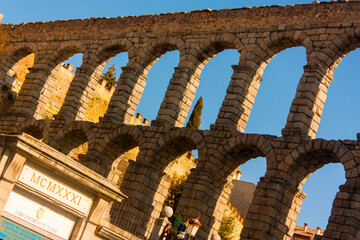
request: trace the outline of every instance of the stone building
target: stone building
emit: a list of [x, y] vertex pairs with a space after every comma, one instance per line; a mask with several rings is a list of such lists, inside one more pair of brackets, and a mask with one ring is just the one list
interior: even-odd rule
[[[241, 233], [241, 239], [288, 240], [292, 238], [304, 195], [301, 188], [312, 173], [330, 163], [343, 164], [346, 180], [336, 195], [323, 239], [360, 239], [359, 188], [360, 134], [354, 132], [355, 139], [330, 140], [315, 138], [334, 72], [343, 57], [360, 46], [360, 1], [349, 2], [325, 2], [291, 6], [272, 6], [211, 11], [205, 10], [154, 15], [111, 18], [96, 18], [22, 24], [0, 24], [0, 79], [13, 87], [15, 64], [34, 53], [34, 61], [28, 72], [12, 105], [2, 111], [0, 118], [0, 210], [3, 234], [38, 235], [44, 239], [148, 239], [159, 216], [171, 181], [170, 171], [179, 157], [192, 150], [198, 150], [198, 160], [195, 168], [191, 169], [177, 209], [190, 217], [200, 216], [202, 225], [197, 234], [198, 239], [205, 239], [217, 232], [233, 186], [232, 179], [239, 166], [256, 157], [266, 157], [266, 172], [257, 185]], [[287, 48], [301, 46], [306, 47], [307, 61], [288, 115], [280, 136], [244, 133], [265, 68], [274, 56]], [[200, 81], [200, 73], [209, 60], [224, 49], [237, 49], [240, 55], [239, 62], [233, 66], [233, 73], [216, 120], [208, 130], [196, 130], [183, 127]], [[165, 53], [173, 50], [180, 51], [180, 57], [155, 120], [149, 126], [133, 125], [132, 121], [146, 84], [147, 74], [153, 64]], [[121, 52], [127, 52], [129, 60], [123, 70], [104, 115], [98, 122], [87, 121], [86, 116], [101, 73], [108, 60]], [[56, 76], [65, 61], [77, 53], [83, 53], [83, 63], [76, 70], [63, 102], [53, 119], [42, 119], [56, 84]], [[113, 171], [115, 162], [134, 148], [139, 148], [135, 161], [130, 161], [120, 182]], [[73, 150], [87, 144], [87, 153], [78, 154], [78, 162], [71, 157]], [[2, 92], [0, 97], [5, 101], [11, 101], [10, 97]], [[49, 212], [56, 223], [47, 220]]]

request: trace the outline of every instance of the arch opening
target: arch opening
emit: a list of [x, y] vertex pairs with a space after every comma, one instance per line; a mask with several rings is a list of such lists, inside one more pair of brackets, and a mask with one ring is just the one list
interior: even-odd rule
[[2, 112], [6, 112], [13, 104], [18, 94], [25, 79], [26, 74], [30, 72], [29, 70], [34, 64], [35, 59], [35, 55], [33, 51], [29, 48], [21, 48], [14, 53], [6, 59], [6, 62], [2, 68], [6, 72], [2, 79], [0, 94], [1, 101], [0, 108]]
[[360, 82], [358, 77], [360, 74], [360, 68], [353, 67], [356, 65], [360, 66], [360, 49], [357, 49], [344, 57], [334, 72], [333, 79], [328, 90], [327, 97], [322, 116], [322, 118], [317, 136], [318, 137], [326, 139], [356, 139], [356, 133], [360, 132], [360, 111], [358, 108], [354, 108], [348, 103], [360, 101], [360, 96], [358, 93], [358, 89], [360, 89]]
[[[285, 124], [286, 123], [292, 101], [296, 94], [296, 89], [303, 72], [303, 67], [306, 63], [306, 52], [304, 47], [293, 47], [282, 51], [273, 58], [266, 67], [266, 68], [262, 77], [263, 81], [261, 82], [259, 90], [256, 96], [255, 101], [244, 132], [248, 133], [255, 132], [255, 133], [270, 134], [281, 136], [281, 131]], [[289, 59], [297, 59], [294, 61], [289, 61]]]
[[[125, 216], [130, 210], [123, 209], [123, 205], [129, 206], [128, 209], [135, 209], [141, 217], [143, 226], [139, 226], [139, 228], [153, 224], [156, 218], [159, 217], [168, 193], [174, 175], [182, 176], [186, 175], [189, 170], [194, 167], [195, 162], [189, 151], [196, 148], [196, 143], [188, 136], [186, 132], [181, 132], [185, 129], [178, 129], [169, 133], [157, 142], [155, 148], [149, 150], [147, 155], [139, 154], [136, 161], [131, 161], [121, 183], [121, 190], [130, 196], [124, 203], [115, 205], [112, 210], [112, 223], [116, 225], [121, 225], [123, 221], [127, 222], [126, 217], [122, 220], [120, 216]], [[146, 196], [141, 197], [141, 194], [136, 194], [146, 190]], [[169, 203], [175, 200], [168, 197]], [[188, 166], [184, 167], [185, 163]], [[146, 201], [142, 198], [145, 197]], [[181, 179], [183, 182], [185, 179]]]
[[317, 170], [306, 180], [306, 184], [302, 187], [302, 191], [306, 194], [306, 198], [303, 200], [294, 231], [294, 235], [300, 235], [308, 232], [312, 234], [322, 235], [327, 225], [329, 219], [324, 216], [330, 216], [333, 203], [336, 194], [339, 190], [339, 186], [346, 182], [343, 165], [339, 163], [330, 163]]
[[64, 102], [66, 94], [75, 75], [76, 68], [80, 66], [82, 61], [83, 55], [82, 53], [76, 53], [65, 61], [57, 65], [53, 70], [51, 75], [55, 78], [53, 79], [54, 83], [54, 86], [52, 90], [50, 95], [49, 100], [41, 117], [46, 120], [54, 120], [54, 115], [56, 115], [59, 111]]
[[226, 204], [224, 213], [220, 223], [219, 231], [218, 232], [222, 239], [239, 239], [245, 223], [250, 207], [252, 203], [257, 185], [261, 177], [265, 176], [266, 168], [266, 159], [262, 155], [259, 150], [253, 147], [251, 147], [238, 152], [233, 156], [238, 158], [236, 162], [240, 163], [232, 175], [231, 181], [232, 188]]
[[[147, 75], [148, 80], [144, 84], [145, 89], [141, 92], [136, 93], [141, 96], [141, 98], [138, 105], [137, 104], [136, 112], [141, 114], [145, 117], [151, 121], [155, 119], [160, 108], [161, 103], [164, 98], [169, 82], [172, 77], [174, 67], [178, 64], [180, 56], [179, 51], [173, 50], [161, 55], [151, 63], [145, 72], [149, 71]], [[163, 48], [161, 52], [164, 52]]]
[[18, 132], [21, 133], [23, 132], [32, 136], [39, 140], [41, 140], [48, 135], [48, 125], [43, 121], [38, 121], [34, 119], [31, 119], [24, 122], [20, 125], [18, 127]]
[[163, 207], [170, 206], [175, 212], [178, 206], [183, 190], [184, 190], [184, 186], [189, 176], [191, 169], [194, 169], [196, 166], [198, 159], [197, 160], [198, 153], [197, 149], [193, 149], [195, 150], [188, 151], [176, 157], [174, 161], [168, 166], [167, 174], [171, 177], [170, 185], [168, 189], [167, 194], [163, 203]]
[[[27, 73], [25, 80], [20, 89], [18, 98], [15, 102], [13, 109], [16, 112], [21, 113], [29, 117], [33, 117], [36, 119], [47, 118], [45, 109], [47, 108], [50, 101], [50, 95], [53, 94], [55, 85], [58, 77], [59, 72], [61, 72], [64, 62], [76, 54], [81, 52], [82, 46], [78, 47], [72, 44], [67, 46], [61, 46], [51, 54], [38, 56], [35, 60], [32, 70], [28, 75]], [[52, 118], [52, 114], [49, 114], [50, 118]], [[32, 92], [28, 90], [32, 88]]]
[[[190, 173], [191, 169], [196, 168], [197, 160], [195, 156], [198, 156], [198, 152], [196, 144], [192, 138], [188, 136], [179, 129], [169, 133], [170, 138], [158, 146], [160, 147], [152, 153], [151, 161], [154, 166], [154, 169], [158, 169], [159, 173], [162, 173], [158, 189], [155, 194], [157, 203], [153, 205], [161, 204], [161, 206], [167, 203], [171, 203], [174, 211], [175, 211], [180, 197], [182, 193], [182, 189]], [[174, 189], [177, 193], [168, 192], [170, 188], [172, 183]], [[175, 132], [179, 132], [181, 136], [176, 136]], [[159, 207], [156, 211], [162, 211]]]
[[[246, 222], [248, 210], [252, 204], [256, 184], [238, 180], [240, 175], [239, 167], [254, 159], [261, 157], [267, 157], [273, 154], [272, 148], [269, 141], [261, 136], [257, 135], [249, 135], [241, 134], [225, 142], [223, 146], [206, 164], [215, 173], [209, 177], [214, 180], [206, 189], [207, 195], [201, 197], [207, 200], [207, 208], [201, 207], [203, 210], [200, 220], [203, 220], [207, 229], [202, 229], [200, 234], [204, 232], [218, 232], [219, 230], [223, 238], [229, 237], [239, 239], [240, 234]], [[266, 159], [266, 167], [269, 163], [270, 159]], [[201, 158], [198, 165], [202, 164]], [[207, 216], [211, 219], [206, 220]]]
[[108, 150], [106, 155], [113, 160], [112, 161], [112, 162], [117, 161], [121, 162], [122, 161], [130, 161], [128, 160], [136, 161], [137, 155], [138, 157], [139, 147], [139, 143], [130, 135], [122, 135], [115, 141], [111, 142], [111, 144], [108, 144], [106, 149]]
[[131, 162], [136, 162], [139, 154], [140, 148], [138, 141], [134, 137], [130, 135], [125, 134], [125, 135], [120, 136], [109, 144], [108, 143], [106, 148], [107, 150], [106, 156], [110, 162], [112, 162], [110, 171], [107, 176], [108, 180], [115, 182], [119, 187], [122, 183], [125, 174]]
[[80, 129], [73, 129], [73, 130], [66, 132], [62, 137], [58, 138], [57, 145], [57, 149], [61, 152], [69, 156], [74, 159], [74, 160], [79, 161], [79, 155], [84, 155], [87, 153], [88, 149], [88, 137], [84, 131]]
[[120, 186], [123, 180], [125, 172], [129, 166], [130, 162], [131, 161], [135, 162], [139, 152], [140, 151], [139, 146], [135, 146], [132, 144], [125, 148], [121, 151], [123, 153], [118, 153], [115, 155], [119, 155], [113, 162], [111, 168], [111, 170], [107, 178], [108, 179], [113, 182]]
[[[95, 74], [95, 78], [97, 79], [95, 90], [91, 100], [90, 101], [87, 109], [85, 115], [85, 120], [95, 122], [99, 122], [99, 118], [104, 116], [108, 108], [110, 100], [114, 93], [119, 79], [122, 72], [122, 67], [127, 65], [128, 60], [127, 52], [116, 53], [123, 49], [113, 48], [115, 49], [110, 48], [106, 50], [107, 54], [103, 57], [109, 57], [105, 61], [100, 64], [95, 72], [101, 72], [101, 74]], [[115, 55], [113, 54], [118, 53]]]
[[34, 65], [35, 55], [31, 50], [27, 49], [19, 49], [12, 57], [13, 66], [7, 70], [5, 79], [5, 83], [10, 87], [13, 92], [18, 93], [21, 87], [21, 86], [25, 79], [26, 74], [29, 73], [29, 68], [30, 68]]
[[200, 75], [201, 78], [200, 83], [196, 90], [194, 102], [193, 100], [186, 122], [188, 122], [195, 105], [199, 98], [202, 96], [204, 107], [202, 113], [200, 129], [210, 129], [210, 125], [213, 124], [218, 116], [220, 108], [224, 100], [233, 71], [231, 66], [238, 63], [240, 55], [237, 49], [227, 49], [223, 46], [219, 44], [215, 44], [215, 48], [219, 53], [212, 53], [211, 56], [203, 60], [204, 65]]

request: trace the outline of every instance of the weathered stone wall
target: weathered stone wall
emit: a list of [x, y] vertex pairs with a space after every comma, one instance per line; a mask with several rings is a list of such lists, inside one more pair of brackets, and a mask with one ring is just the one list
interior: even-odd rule
[[45, 111], [42, 117], [46, 119], [47, 118], [53, 118], [53, 115], [56, 115], [59, 111], [64, 101], [64, 97], [66, 93], [67, 92], [71, 82], [74, 77], [73, 70], [73, 66], [70, 64], [62, 66], [61, 65], [58, 69], [57, 75], [55, 79], [55, 84], [50, 96], [49, 101], [45, 107]]
[[353, 20], [358, 18], [357, 13], [360, 9], [358, 3], [354, 2], [343, 3], [333, 2], [323, 2], [315, 5], [307, 4], [296, 6], [291, 5], [283, 6], [270, 6], [234, 9], [214, 10], [207, 9], [201, 10], [195, 10], [190, 13], [182, 12], [151, 15], [110, 18], [99, 18], [53, 21], [48, 23], [40, 22], [16, 25], [12, 24], [6, 24], [5, 27], [10, 30], [10, 38], [19, 37], [38, 37], [42, 33], [58, 36], [74, 34], [75, 35], [95, 35], [134, 32], [134, 31], [143, 32], [150, 31], [154, 33], [159, 33], [173, 31], [180, 31], [197, 29], [200, 30], [230, 30], [241, 27], [262, 27], [266, 25], [317, 23], [339, 22], [346, 20]]
[[[359, 215], [359, 173], [360, 150], [359, 139], [347, 140], [332, 140], [316, 139], [316, 134], [326, 99], [326, 94], [332, 80], [332, 75], [343, 57], [360, 46], [360, 2], [326, 2], [294, 6], [279, 6], [212, 11], [195, 11], [191, 13], [174, 13], [149, 16], [60, 21], [17, 25], [1, 25], [6, 41], [4, 48], [0, 53], [0, 79], [4, 79], [20, 59], [33, 53], [35, 57], [33, 66], [29, 71], [13, 106], [0, 118], [0, 133], [7, 134], [28, 133], [65, 154], [69, 154], [84, 143], [88, 144], [88, 153], [78, 156], [81, 163], [102, 175], [117, 180], [112, 171], [114, 161], [136, 148], [139, 152], [135, 161], [130, 161], [121, 183], [121, 189], [128, 197], [125, 210], [114, 205], [113, 215], [136, 208], [149, 223], [159, 215], [171, 181], [169, 174], [176, 159], [191, 150], [197, 149], [199, 157], [196, 167], [190, 170], [178, 208], [188, 216], [199, 216], [203, 224], [197, 235], [199, 239], [205, 239], [218, 230], [232, 187], [231, 179], [238, 167], [254, 157], [266, 157], [267, 170], [257, 186], [241, 234], [241, 239], [290, 239], [305, 195], [301, 190], [309, 175], [326, 164], [336, 162], [343, 164], [346, 180], [335, 197], [324, 239], [360, 239]], [[243, 134], [266, 66], [276, 54], [287, 48], [301, 46], [306, 47], [307, 61], [281, 135]], [[200, 73], [207, 62], [218, 53], [229, 48], [238, 50], [240, 54], [239, 64], [233, 66], [234, 71], [216, 121], [209, 130], [194, 130], [183, 127], [200, 80]], [[146, 84], [146, 76], [151, 67], [162, 55], [171, 50], [178, 50], [180, 54], [179, 64], [175, 69], [157, 116], [150, 126], [132, 125], [133, 117]], [[90, 102], [94, 95], [101, 72], [109, 59], [121, 52], [128, 52], [129, 61], [123, 70], [104, 117], [97, 123], [85, 121]], [[83, 53], [83, 61], [69, 87], [64, 102], [54, 120], [41, 120], [55, 85], [58, 66], [76, 53]], [[151, 229], [150, 225], [143, 224], [136, 229], [146, 237]], [[118, 224], [130, 220], [123, 217]]]

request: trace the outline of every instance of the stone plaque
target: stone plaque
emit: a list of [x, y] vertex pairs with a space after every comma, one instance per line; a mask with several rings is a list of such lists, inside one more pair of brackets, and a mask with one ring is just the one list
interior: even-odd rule
[[52, 178], [38, 171], [27, 165], [25, 165], [19, 177], [18, 181], [23, 183], [47, 195], [52, 198], [54, 198], [71, 207], [87, 215], [87, 213], [93, 201], [88, 197]]
[[34, 201], [15, 192], [11, 192], [11, 193], [5, 206], [4, 211], [36, 226], [64, 239], [68, 239], [71, 233], [75, 223], [75, 221], [68, 218]]

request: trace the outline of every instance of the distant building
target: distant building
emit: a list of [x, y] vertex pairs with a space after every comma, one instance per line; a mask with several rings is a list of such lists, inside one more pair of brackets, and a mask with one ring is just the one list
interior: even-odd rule
[[305, 222], [303, 227], [299, 226], [296, 226], [294, 232], [292, 240], [318, 240], [322, 239], [323, 233], [322, 229], [319, 227], [316, 228], [318, 229], [312, 229], [307, 227], [310, 226], [306, 223]]
[[242, 173], [241, 171], [237, 171], [237, 172], [232, 181], [233, 186], [234, 186], [232, 190], [229, 198], [229, 202], [237, 211], [241, 218], [245, 219], [248, 212], [248, 210], [251, 204], [255, 189], [256, 189], [256, 184], [240, 180], [240, 177]]

